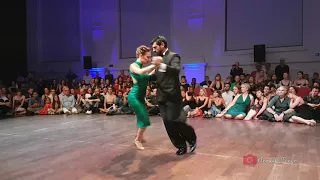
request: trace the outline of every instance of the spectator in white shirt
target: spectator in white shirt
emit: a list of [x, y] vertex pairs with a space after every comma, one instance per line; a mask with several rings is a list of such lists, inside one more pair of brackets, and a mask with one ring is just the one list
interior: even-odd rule
[[61, 96], [61, 103], [62, 109], [65, 114], [75, 114], [77, 113], [77, 109], [75, 107], [75, 100], [74, 95], [70, 94], [70, 91], [68, 87], [66, 86], [64, 86], [63, 89], [63, 94]]
[[224, 89], [224, 93], [223, 91], [222, 96], [227, 106], [232, 102], [234, 94], [230, 89], [231, 85], [228, 83], [226, 83]]

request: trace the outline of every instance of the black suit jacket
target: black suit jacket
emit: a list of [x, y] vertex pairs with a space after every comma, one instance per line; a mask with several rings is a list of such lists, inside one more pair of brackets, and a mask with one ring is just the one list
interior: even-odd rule
[[[159, 103], [169, 101], [175, 103], [181, 103], [182, 99], [180, 90], [180, 86], [179, 75], [181, 67], [180, 66], [180, 56], [176, 53], [172, 52], [168, 50], [163, 57], [163, 59], [162, 63], [166, 64], [167, 65], [166, 72], [162, 72], [157, 69], [155, 73], [156, 79], [157, 88], [157, 92], [156, 94], [157, 100]], [[155, 77], [152, 77], [152, 79], [155, 79]]]

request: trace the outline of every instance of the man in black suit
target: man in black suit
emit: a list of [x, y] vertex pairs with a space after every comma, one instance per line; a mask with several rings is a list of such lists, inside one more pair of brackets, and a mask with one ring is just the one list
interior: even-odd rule
[[187, 118], [186, 114], [183, 110], [182, 103], [182, 98], [180, 88], [179, 76], [180, 70], [180, 56], [176, 53], [169, 51], [167, 47], [167, 42], [164, 36], [159, 36], [154, 39], [151, 42], [153, 50], [158, 56], [152, 57], [152, 63], [156, 65], [157, 69], [155, 74], [156, 78], [157, 90], [156, 96], [161, 115], [163, 119], [166, 130], [173, 144], [178, 150], [175, 154], [180, 155], [187, 153], [187, 146], [186, 142], [188, 142], [190, 147], [190, 152], [193, 152], [196, 148], [196, 135], [194, 129], [185, 122]]

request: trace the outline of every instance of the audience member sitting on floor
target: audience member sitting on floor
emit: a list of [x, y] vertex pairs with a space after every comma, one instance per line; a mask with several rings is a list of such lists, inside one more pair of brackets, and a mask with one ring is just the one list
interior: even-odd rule
[[204, 117], [207, 118], [215, 117], [217, 114], [221, 113], [222, 110], [227, 106], [224, 100], [220, 91], [218, 90], [214, 90], [212, 94], [209, 99], [208, 104], [208, 112], [204, 114]]
[[201, 88], [199, 92], [199, 96], [197, 96], [195, 100], [196, 100], [196, 108], [187, 115], [189, 117], [196, 117], [203, 116], [204, 112], [208, 110], [208, 99], [209, 99], [206, 94], [206, 90], [202, 88]]
[[52, 108], [55, 114], [60, 114], [62, 111], [62, 107], [60, 99], [59, 101], [59, 97], [58, 95], [54, 95], [52, 103]]
[[52, 109], [52, 105], [51, 100], [48, 96], [47, 98], [46, 96], [45, 103], [44, 107], [40, 110], [39, 114], [42, 115], [50, 115], [54, 114], [54, 110]]
[[316, 123], [313, 119], [311, 110], [309, 109], [308, 105], [305, 104], [303, 99], [300, 97], [292, 93], [289, 93], [288, 96], [291, 99], [290, 104], [290, 109], [294, 109], [295, 113], [289, 120], [289, 122], [299, 123], [306, 124], [312, 126], [314, 126]]
[[29, 103], [27, 104], [29, 104], [27, 110], [28, 112], [26, 113], [31, 114], [39, 114], [39, 113], [43, 106], [43, 102], [41, 98], [39, 96], [37, 92], [33, 92], [33, 97], [29, 99]]
[[274, 121], [278, 122], [283, 121], [289, 121], [289, 120], [295, 113], [293, 109], [290, 109], [290, 98], [287, 97], [287, 87], [283, 86], [280, 86], [277, 90], [277, 96], [273, 97], [268, 104], [267, 109], [264, 111], [263, 116], [265, 116], [264, 120]]
[[232, 101], [234, 96], [234, 92], [232, 91], [231, 90], [231, 85], [228, 83], [226, 83], [224, 87], [224, 92], [222, 93], [222, 97], [224, 100], [226, 105], [228, 106]]
[[256, 98], [253, 105], [251, 107], [247, 115], [244, 119], [245, 120], [250, 120], [255, 119], [253, 120], [258, 120], [260, 116], [266, 109], [268, 102], [268, 100], [265, 96], [264, 98], [263, 91], [261, 89], [257, 89], [256, 92]]
[[114, 96], [113, 93], [113, 89], [110, 87], [109, 86], [107, 93], [107, 95], [105, 95], [104, 100], [104, 104], [103, 108], [100, 108], [100, 112], [107, 113], [111, 110], [113, 109], [113, 104], [115, 104], [116, 98], [115, 94]]
[[23, 108], [25, 100], [25, 96], [23, 95], [22, 94], [20, 90], [17, 90], [16, 95], [13, 97], [12, 102], [12, 109], [14, 114], [17, 115], [24, 115], [26, 113], [26, 109], [24, 108]]
[[147, 111], [149, 115], [158, 115], [160, 112], [160, 108], [159, 110], [158, 103], [156, 97], [156, 90], [158, 89], [153, 89], [153, 92], [150, 94], [152, 95], [146, 96], [145, 100], [147, 108]]
[[103, 108], [104, 104], [104, 96], [100, 94], [100, 89], [98, 88], [96, 88], [93, 95], [87, 99], [86, 98], [87, 104], [86, 102], [85, 108], [86, 114], [90, 114], [99, 112], [99, 109], [102, 108]]
[[9, 98], [4, 94], [3, 93], [3, 89], [4, 88], [0, 89], [0, 117], [5, 117], [9, 115], [11, 115], [11, 104]]
[[77, 109], [75, 107], [75, 99], [73, 95], [69, 93], [71, 92], [70, 91], [68, 87], [66, 86], [65, 85], [62, 89], [63, 91], [62, 95], [59, 97], [62, 105], [62, 111], [66, 114], [75, 114], [77, 113]]
[[242, 93], [236, 96], [230, 104], [219, 114], [215, 117], [221, 118], [219, 117], [223, 117], [229, 119], [243, 120], [246, 116], [247, 109], [253, 104], [254, 99], [252, 95], [248, 92], [250, 87], [249, 84], [246, 83], [241, 85], [241, 91]]
[[[192, 96], [188, 96], [188, 98], [187, 100], [187, 94], [183, 88], [181, 91], [182, 101], [182, 105], [184, 112], [188, 115], [190, 111], [191, 113], [192, 109], [189, 104], [189, 103], [188, 99], [194, 99]], [[194, 101], [194, 108], [196, 107], [195, 103], [195, 99]]]
[[318, 121], [320, 121], [320, 104], [319, 87], [313, 87], [311, 92], [308, 96], [304, 97], [304, 103], [309, 106], [310, 111], [311, 110], [313, 118], [314, 119]]

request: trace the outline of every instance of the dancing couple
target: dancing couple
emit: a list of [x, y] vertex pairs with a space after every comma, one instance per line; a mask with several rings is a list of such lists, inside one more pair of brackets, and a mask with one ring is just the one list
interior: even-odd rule
[[167, 47], [167, 42], [164, 36], [159, 36], [151, 41], [153, 51], [159, 56], [152, 57], [152, 65], [143, 68], [143, 64], [147, 64], [151, 58], [151, 50], [145, 46], [138, 47], [136, 53], [138, 59], [130, 65], [130, 74], [133, 80], [133, 87], [129, 94], [128, 99], [129, 104], [135, 113], [137, 120], [138, 132], [135, 141], [136, 147], [140, 150], [144, 150], [142, 143], [144, 140], [143, 135], [147, 127], [150, 126], [150, 121], [146, 110], [145, 103], [146, 88], [147, 88], [149, 80], [156, 80], [157, 88], [156, 98], [157, 98], [161, 116], [164, 122], [165, 127], [170, 139], [174, 146], [178, 149], [176, 153], [177, 155], [181, 155], [187, 153], [187, 146], [186, 141], [190, 147], [190, 152], [192, 152], [196, 149], [197, 143], [196, 135], [194, 129], [186, 123], [187, 117], [183, 110], [179, 79], [180, 67], [180, 56], [176, 53], [169, 51]]

